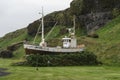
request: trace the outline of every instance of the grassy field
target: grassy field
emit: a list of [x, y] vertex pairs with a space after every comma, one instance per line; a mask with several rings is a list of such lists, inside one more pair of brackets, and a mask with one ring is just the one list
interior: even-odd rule
[[35, 67], [26, 67], [14, 66], [10, 66], [11, 63], [16, 62], [16, 60], [0, 59], [0, 68], [8, 68], [8, 70], [6, 70], [12, 74], [9, 75], [0, 77], [0, 80], [120, 80], [120, 67], [116, 67], [100, 66], [83, 66], [67, 67], [39, 67], [39, 68], [38, 72]]

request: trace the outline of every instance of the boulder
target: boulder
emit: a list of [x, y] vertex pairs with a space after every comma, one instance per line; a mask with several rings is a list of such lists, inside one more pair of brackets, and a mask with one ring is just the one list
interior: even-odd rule
[[12, 51], [14, 51], [18, 49], [21, 45], [22, 43], [23, 45], [23, 41], [20, 42], [16, 43], [15, 43], [11, 45], [10, 44], [7, 48], [7, 50]]
[[12, 51], [6, 50], [2, 50], [0, 53], [0, 57], [3, 58], [12, 58], [13, 56], [13, 55]]

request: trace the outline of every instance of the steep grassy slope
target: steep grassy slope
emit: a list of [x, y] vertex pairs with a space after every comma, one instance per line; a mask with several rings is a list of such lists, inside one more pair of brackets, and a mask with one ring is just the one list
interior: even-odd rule
[[97, 33], [99, 34], [100, 38], [100, 40], [107, 42], [106, 41], [109, 43], [113, 43], [111, 42], [115, 43], [113, 42], [119, 43], [120, 41], [120, 33], [119, 35], [120, 31], [120, 16], [118, 17], [117, 18], [113, 20], [109, 23], [106, 25], [105, 26], [105, 27], [98, 30]]
[[[22, 29], [9, 33], [4, 36], [5, 37], [0, 38], [0, 52], [2, 50], [6, 50], [8, 46], [10, 46], [17, 43], [24, 41], [25, 39], [32, 40], [33, 40], [32, 37], [27, 34], [27, 29], [25, 28], [23, 29]], [[18, 59], [23, 57], [24, 54], [25, 56], [24, 51], [22, 43], [18, 48], [15, 48], [17, 49], [13, 51], [14, 55], [14, 58], [18, 58]]]
[[12, 44], [15, 43], [22, 41], [27, 37], [27, 30], [25, 29], [21, 29], [7, 34], [2, 38], [0, 38], [0, 47], [3, 48], [7, 47], [7, 46]]
[[107, 24], [106, 23], [105, 27], [103, 27], [96, 31], [96, 32], [99, 36], [99, 38], [97, 39], [87, 38], [83, 40], [85, 41], [89, 44], [85, 44], [87, 45], [87, 49], [92, 51], [97, 54], [99, 59], [102, 60], [103, 63], [108, 64], [119, 65], [120, 63], [120, 33], [119, 35], [120, 31], [120, 16], [118, 17]]
[[120, 61], [120, 16], [118, 17], [111, 22], [104, 27], [106, 28], [102, 28], [96, 32], [98, 33], [100, 37], [99, 41], [103, 43], [104, 46], [105, 44], [104, 51], [102, 54], [106, 57], [104, 58], [109, 60], [108, 61], [113, 63], [116, 64], [118, 63], [119, 65]]

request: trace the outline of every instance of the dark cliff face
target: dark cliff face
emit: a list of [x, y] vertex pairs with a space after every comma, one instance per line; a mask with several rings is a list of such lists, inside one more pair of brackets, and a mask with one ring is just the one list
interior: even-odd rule
[[115, 8], [119, 8], [120, 10], [120, 3], [119, 5], [120, 1], [120, 0], [72, 0], [74, 1], [70, 3], [72, 4], [69, 5], [71, 5], [70, 10], [71, 8], [72, 13], [78, 16], [78, 15], [85, 14], [93, 12], [95, 13], [98, 12], [104, 12], [111, 11]]
[[[120, 0], [73, 0], [70, 5], [70, 8], [67, 9], [62, 11], [54, 12], [45, 16], [45, 21], [48, 21], [44, 23], [46, 24], [45, 25], [46, 29], [50, 29], [50, 27], [52, 27], [57, 21], [57, 25], [65, 26], [68, 27], [73, 25], [72, 20], [73, 15], [77, 16], [76, 17], [76, 27], [79, 27], [80, 29], [84, 29], [84, 30], [86, 33], [94, 30], [98, 29], [103, 26], [112, 19], [120, 14], [120, 4], [119, 6]], [[36, 32], [38, 27], [39, 21], [36, 21], [34, 22], [28, 26], [28, 32], [30, 35], [34, 35]]]
[[120, 11], [120, 0], [73, 0], [70, 5], [72, 6], [70, 8], [72, 15], [76, 15], [78, 23], [77, 21], [77, 25], [79, 26], [82, 25], [81, 27], [87, 31], [85, 32], [90, 32], [100, 28], [100, 27], [104, 26], [104, 25], [115, 17], [119, 15]]
[[[49, 14], [44, 17], [44, 22], [45, 26], [44, 24], [45, 28], [46, 33], [47, 32], [56, 24], [57, 25], [61, 25], [61, 27], [64, 26], [68, 27], [73, 25], [72, 16], [70, 13], [70, 9], [68, 7], [68, 9], [61, 11], [57, 11]], [[41, 23], [39, 20], [36, 21], [28, 25], [27, 30], [28, 28], [28, 34], [34, 36], [36, 33], [38, 28]]]

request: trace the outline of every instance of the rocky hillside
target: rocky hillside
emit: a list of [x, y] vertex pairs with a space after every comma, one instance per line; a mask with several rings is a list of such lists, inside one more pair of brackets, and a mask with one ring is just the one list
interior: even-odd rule
[[[105, 25], [105, 24], [120, 14], [120, 4], [119, 6], [120, 0], [73, 0], [70, 5], [70, 8], [66, 9], [66, 10], [54, 12], [45, 16], [45, 21], [48, 21], [46, 22], [45, 23], [45, 28], [46, 26], [49, 31], [49, 28], [53, 26], [56, 23], [54, 22], [59, 22], [56, 24], [59, 25], [69, 27], [73, 25], [72, 23], [73, 15], [77, 16], [76, 17], [76, 21], [77, 27], [75, 28], [77, 28], [82, 31], [80, 32], [84, 34], [86, 33], [90, 33], [88, 32], [94, 31]], [[36, 21], [32, 23], [27, 27], [28, 31], [28, 34], [33, 35], [36, 33], [39, 23], [39, 21]], [[53, 22], [51, 22], [52, 20]]]
[[96, 32], [99, 36], [100, 37], [96, 39], [90, 38], [85, 39], [82, 41], [86, 41], [83, 43], [87, 43], [86, 46], [87, 44], [87, 49], [91, 50], [93, 52], [97, 55], [98, 55], [99, 59], [106, 64], [108, 64], [112, 63], [114, 65], [119, 65], [120, 63], [120, 44], [119, 46], [120, 42], [120, 33], [119, 35], [120, 31], [120, 16], [118, 16], [118, 17], [114, 19], [103, 27], [96, 31]]
[[[46, 34], [49, 32], [56, 22], [57, 22], [57, 24], [55, 28], [51, 34], [53, 35], [49, 35], [55, 40], [50, 40], [49, 39], [50, 43], [55, 43], [51, 45], [54, 46], [55, 44], [59, 44], [59, 42], [58, 38], [65, 34], [66, 34], [66, 28], [73, 26], [73, 17], [75, 14], [76, 18], [76, 30], [78, 39], [78, 43], [83, 43], [86, 45], [86, 49], [95, 53], [102, 62], [106, 64], [114, 64], [115, 61], [118, 65], [120, 60], [119, 57], [120, 53], [119, 52], [119, 45], [120, 35], [118, 35], [120, 30], [119, 26], [120, 21], [120, 17], [117, 16], [120, 14], [120, 4], [119, 6], [120, 0], [73, 0], [70, 5], [70, 8], [66, 9], [66, 10], [54, 12], [49, 14], [45, 16], [45, 30]], [[29, 24], [27, 28], [21, 29], [11, 33], [6, 34], [3, 38], [0, 38], [0, 54], [1, 52], [1, 51], [6, 53], [6, 48], [8, 52], [8, 50], [13, 52], [15, 57], [18, 58], [23, 57], [24, 53], [24, 50], [22, 46], [22, 42], [25, 40], [32, 42], [37, 31], [38, 27], [40, 23], [39, 20], [38, 20], [31, 23]], [[97, 33], [99, 38], [96, 39], [92, 38], [86, 37], [87, 34], [91, 34], [89, 33]], [[40, 39], [41, 38], [36, 39], [39, 41]]]

